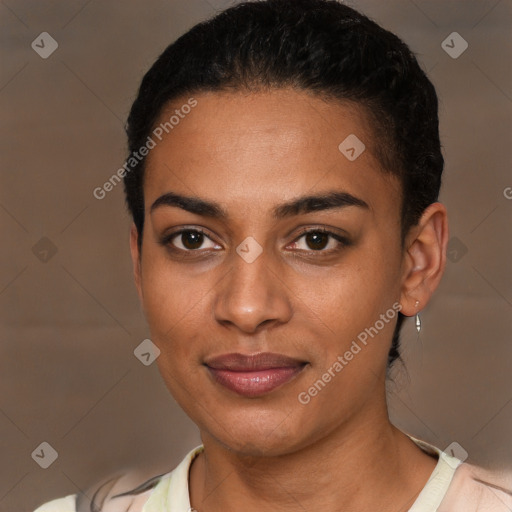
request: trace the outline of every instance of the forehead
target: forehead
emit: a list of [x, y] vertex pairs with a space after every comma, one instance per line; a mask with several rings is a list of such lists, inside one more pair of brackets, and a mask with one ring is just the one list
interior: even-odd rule
[[157, 127], [179, 113], [180, 121], [165, 133], [148, 155], [146, 163], [145, 187], [146, 208], [160, 195], [170, 190], [223, 202], [240, 208], [252, 202], [270, 207], [284, 199], [319, 190], [338, 188], [357, 196], [365, 196], [368, 204], [396, 202], [400, 194], [396, 179], [382, 169], [374, 155], [376, 140], [363, 108], [353, 103], [326, 100], [305, 92], [287, 88], [263, 92], [212, 92], [193, 95], [198, 105], [186, 114], [180, 111], [180, 106], [186, 103], [188, 98], [183, 98], [166, 107], [157, 122]]

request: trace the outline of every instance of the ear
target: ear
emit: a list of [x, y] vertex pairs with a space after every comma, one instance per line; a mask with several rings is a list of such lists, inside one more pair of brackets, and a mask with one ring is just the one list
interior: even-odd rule
[[444, 272], [446, 261], [446, 249], [448, 241], [448, 229], [447, 212], [445, 206], [437, 202], [430, 205], [424, 212], [417, 225], [412, 228], [406, 238], [406, 252], [404, 256], [402, 282], [400, 302], [402, 306], [401, 313], [407, 316], [412, 316], [425, 307], [437, 287]]
[[130, 234], [130, 248], [133, 267], [134, 279], [138, 294], [141, 301], [143, 300], [141, 270], [141, 256], [140, 251], [138, 245], [138, 232], [136, 226], [132, 223]]

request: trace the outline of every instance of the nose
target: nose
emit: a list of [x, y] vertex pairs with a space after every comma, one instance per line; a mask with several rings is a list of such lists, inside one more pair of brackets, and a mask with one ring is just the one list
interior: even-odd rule
[[264, 251], [255, 261], [249, 263], [235, 253], [233, 257], [233, 264], [231, 269], [217, 287], [214, 308], [215, 317], [218, 322], [226, 326], [234, 326], [245, 333], [256, 333], [264, 325], [268, 326], [282, 324], [288, 322], [292, 315], [292, 310], [288, 289], [279, 275], [277, 268], [273, 269]]

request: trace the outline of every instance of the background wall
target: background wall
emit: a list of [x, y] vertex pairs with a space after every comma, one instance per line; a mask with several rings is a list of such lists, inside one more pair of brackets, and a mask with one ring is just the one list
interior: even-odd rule
[[[86, 1], [2, 0], [0, 7], [2, 66], [0, 82], [0, 107], [2, 111], [0, 209], [2, 240], [0, 252], [1, 369], [0, 374], [0, 511], [24, 512], [51, 498], [84, 490], [92, 482], [124, 466], [146, 467], [150, 471], [169, 471], [199, 440], [197, 431], [168, 394], [154, 364], [146, 367], [132, 353], [148, 334], [132, 282], [128, 245], [128, 221], [120, 184], [100, 201], [92, 195], [122, 164], [125, 156], [124, 122], [142, 75], [159, 53], [182, 32], [231, 2], [210, 0]], [[437, 87], [441, 103], [441, 127], [446, 159], [443, 199], [451, 216], [450, 260], [442, 287], [425, 312], [419, 341], [410, 321], [404, 332], [405, 369], [400, 369], [390, 387], [390, 407], [393, 420], [402, 429], [444, 448], [456, 441], [468, 454], [471, 461], [494, 467], [512, 466], [512, 379], [511, 310], [512, 300], [511, 241], [512, 182], [511, 167], [511, 54], [512, 0], [449, 1], [364, 0], [349, 2], [403, 38], [416, 53]], [[52, 451], [41, 442], [48, 442], [59, 455], [47, 470], [39, 466], [50, 462]]]

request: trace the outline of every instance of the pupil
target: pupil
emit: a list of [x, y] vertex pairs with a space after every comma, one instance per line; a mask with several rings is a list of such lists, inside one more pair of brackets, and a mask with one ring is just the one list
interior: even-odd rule
[[187, 232], [182, 234], [182, 242], [184, 246], [188, 249], [195, 249], [199, 248], [202, 244], [203, 238], [203, 234], [198, 232]]
[[328, 239], [328, 235], [320, 232], [314, 233], [308, 233], [306, 236], [306, 242], [310, 248], [315, 249], [322, 249], [326, 247]]

